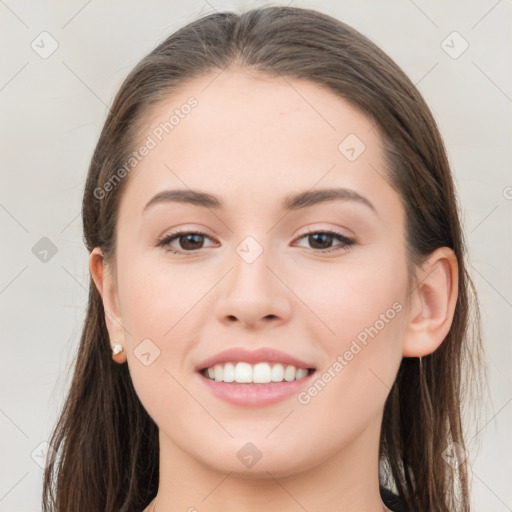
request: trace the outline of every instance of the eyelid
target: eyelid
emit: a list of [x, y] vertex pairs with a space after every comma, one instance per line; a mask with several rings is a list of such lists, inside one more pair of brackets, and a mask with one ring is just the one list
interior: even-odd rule
[[[195, 234], [200, 235], [213, 240], [211, 236], [199, 229], [189, 228], [178, 228], [168, 233], [167, 233], [159, 237], [156, 241], [155, 246], [158, 247], [162, 246], [164, 249], [169, 245], [171, 240], [176, 240], [183, 236], [191, 234]], [[198, 253], [201, 249], [194, 251], [175, 251], [171, 249], [166, 249], [170, 252], [183, 253], [187, 253], [191, 254]]]
[[308, 249], [311, 251], [318, 254], [323, 255], [333, 252], [341, 252], [345, 250], [348, 250], [351, 246], [356, 245], [355, 237], [347, 236], [333, 228], [309, 228], [306, 232], [300, 235], [293, 240], [298, 241], [310, 235], [315, 234], [326, 234], [338, 239], [342, 241], [343, 245], [341, 248], [336, 246], [331, 247], [326, 249]]
[[[351, 231], [345, 228], [337, 227], [321, 227], [316, 226], [312, 227], [308, 227], [307, 231], [303, 232], [299, 237], [311, 234], [322, 232], [327, 232], [338, 235], [347, 239], [355, 239], [355, 234]], [[347, 235], [341, 231], [348, 231]]]

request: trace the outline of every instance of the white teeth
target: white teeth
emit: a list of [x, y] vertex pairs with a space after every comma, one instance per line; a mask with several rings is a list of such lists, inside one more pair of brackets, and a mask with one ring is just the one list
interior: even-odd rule
[[281, 382], [284, 378], [284, 369], [282, 364], [275, 364], [272, 368], [271, 374], [271, 378], [272, 382]]
[[[250, 383], [252, 380], [252, 366], [247, 363], [239, 362], [235, 368], [235, 381], [239, 383]], [[220, 366], [222, 372], [222, 365], [218, 365]]]
[[303, 368], [299, 368], [298, 370], [297, 368], [295, 379], [297, 380], [306, 377], [308, 374], [309, 373], [307, 369]]
[[253, 366], [252, 382], [256, 383], [271, 383], [271, 368], [269, 364], [265, 363], [259, 363]]
[[223, 380], [225, 382], [231, 382], [235, 381], [236, 374], [235, 373], [235, 365], [232, 363], [227, 363], [224, 365]]
[[228, 362], [224, 364], [217, 364], [203, 372], [206, 376], [215, 381], [245, 383], [256, 383], [261, 384], [273, 382], [281, 382], [284, 380], [288, 382], [301, 379], [308, 375], [308, 370], [304, 368], [297, 368], [291, 364], [284, 367], [281, 363], [273, 364], [262, 362], [254, 365], [244, 362], [232, 363], [234, 362]]
[[286, 370], [284, 372], [284, 379], [287, 381], [291, 381], [295, 379], [295, 376], [296, 370], [294, 366], [287, 366]]

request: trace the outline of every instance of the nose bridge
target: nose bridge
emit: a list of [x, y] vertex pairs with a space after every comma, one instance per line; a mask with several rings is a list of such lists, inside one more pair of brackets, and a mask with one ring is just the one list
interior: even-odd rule
[[234, 268], [232, 273], [230, 286], [235, 295], [241, 296], [245, 301], [250, 300], [257, 301], [270, 294], [271, 289], [274, 288], [270, 278], [275, 278], [270, 271], [268, 267], [272, 267], [272, 252], [269, 246], [268, 237], [262, 240], [262, 235], [257, 235], [258, 239], [253, 235], [247, 235], [235, 248], [235, 254], [233, 258], [234, 264]]
[[217, 304], [217, 314], [221, 321], [228, 319], [232, 321], [236, 319], [245, 324], [254, 324], [266, 318], [285, 317], [289, 311], [289, 305], [286, 293], [286, 288], [274, 273], [279, 266], [273, 257], [274, 253], [269, 246], [269, 237], [262, 235], [247, 235], [235, 248], [235, 253], [232, 260], [233, 266], [225, 285], [222, 296]]

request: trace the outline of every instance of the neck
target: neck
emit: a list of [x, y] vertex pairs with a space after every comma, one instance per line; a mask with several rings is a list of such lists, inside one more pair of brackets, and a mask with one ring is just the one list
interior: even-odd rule
[[[206, 463], [197, 456], [192, 456], [190, 450], [184, 451], [164, 433], [160, 430], [160, 478], [155, 512], [173, 512], [177, 511], [200, 512], [282, 512], [300, 510], [313, 510], [353, 512], [382, 512], [385, 508], [380, 497], [378, 452], [379, 448], [381, 417], [377, 417], [362, 434], [346, 443], [338, 451], [334, 445], [327, 458], [309, 462], [308, 468], [299, 472], [281, 462], [278, 466], [269, 463], [264, 456], [248, 470], [241, 471], [239, 459], [234, 467], [218, 468]], [[236, 439], [232, 441], [235, 454], [246, 440]], [[152, 512], [154, 505], [153, 501], [145, 511]]]

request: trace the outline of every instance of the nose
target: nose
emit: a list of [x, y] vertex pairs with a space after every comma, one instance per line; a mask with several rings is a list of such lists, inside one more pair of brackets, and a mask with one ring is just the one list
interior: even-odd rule
[[268, 251], [264, 250], [253, 262], [238, 253], [234, 255], [232, 269], [223, 281], [220, 295], [216, 303], [216, 316], [219, 321], [227, 325], [238, 323], [244, 328], [255, 329], [271, 324], [275, 326], [287, 322], [290, 318], [292, 309], [290, 288], [286, 286], [285, 279], [280, 274], [279, 267]]

